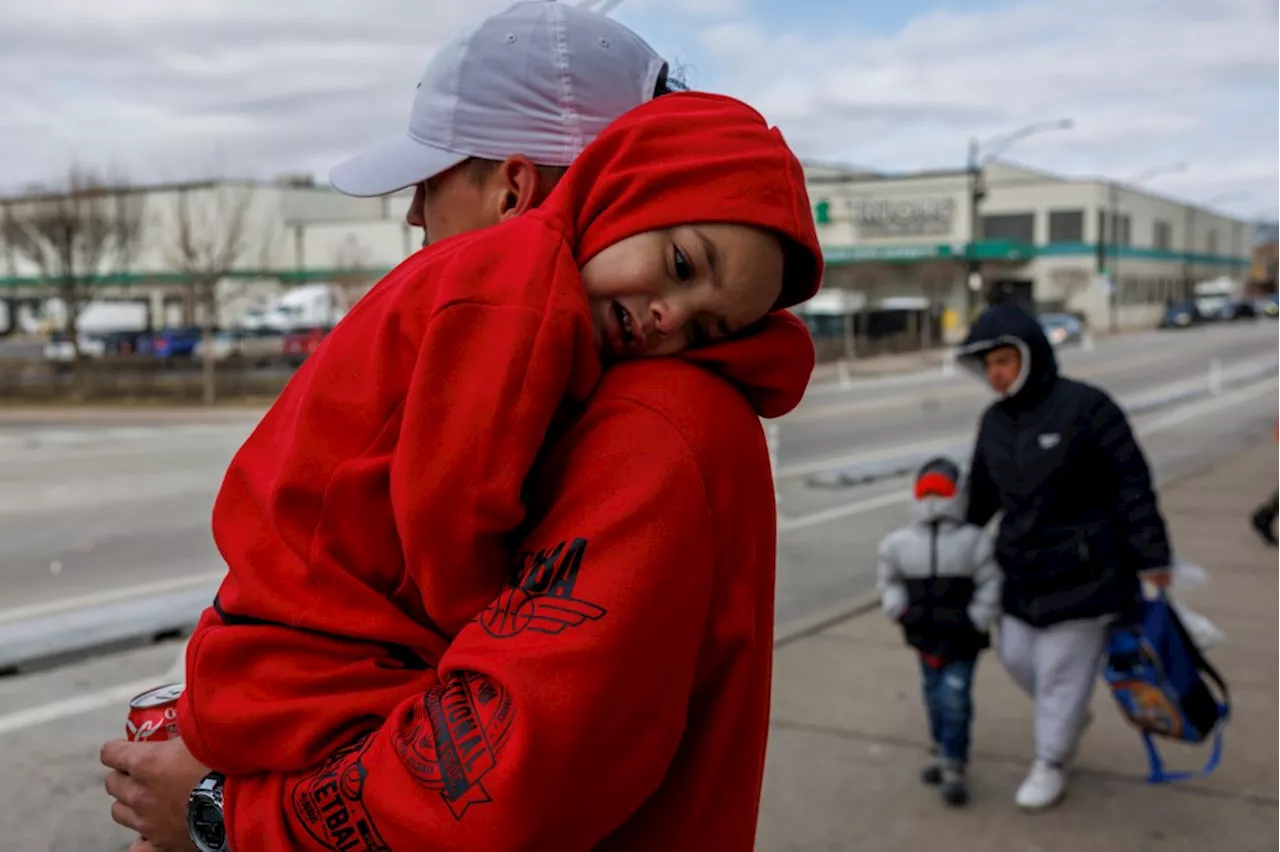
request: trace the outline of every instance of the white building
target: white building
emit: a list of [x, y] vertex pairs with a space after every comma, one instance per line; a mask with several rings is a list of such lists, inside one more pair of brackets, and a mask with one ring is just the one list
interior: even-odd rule
[[[1190, 296], [1194, 283], [1224, 276], [1243, 281], [1250, 263], [1251, 223], [1133, 188], [1092, 179], [1069, 179], [1005, 163], [994, 163], [983, 169], [980, 231], [972, 255], [980, 261], [981, 282], [973, 301], [979, 306], [998, 298], [1013, 297], [1039, 308], [1081, 313], [1096, 330], [1154, 325], [1167, 300]], [[871, 309], [894, 297], [923, 297], [947, 314], [952, 335], [964, 321], [971, 227], [971, 175], [964, 170], [886, 175], [823, 167], [809, 170], [809, 188], [828, 265], [825, 286], [852, 290], [864, 295]]]
[[[1241, 280], [1248, 274], [1251, 224], [1136, 189], [1092, 179], [1071, 179], [997, 162], [985, 167], [980, 239], [972, 252], [981, 262], [982, 283], [975, 304], [1010, 295], [1043, 308], [1082, 313], [1096, 330], [1154, 325], [1165, 301], [1191, 294], [1194, 283], [1226, 276]], [[410, 192], [374, 199], [351, 198], [302, 178], [284, 178], [274, 182], [208, 182], [137, 188], [128, 193], [142, 206], [142, 235], [129, 257], [113, 258], [100, 269], [101, 299], [147, 301], [153, 325], [175, 324], [191, 317], [178, 251], [184, 222], [198, 247], [213, 252], [238, 220], [244, 222], [231, 274], [220, 284], [219, 321], [226, 325], [287, 287], [313, 282], [336, 282], [350, 301], [416, 248], [421, 236], [403, 222]], [[857, 297], [838, 301], [865, 311], [925, 299], [934, 322], [953, 338], [964, 324], [970, 227], [970, 176], [964, 170], [891, 175], [827, 165], [810, 165], [806, 173], [828, 267], [824, 288], [852, 291]], [[38, 268], [4, 240], [0, 227], [0, 299], [13, 317], [20, 303], [48, 297]], [[11, 216], [21, 199], [0, 199], [0, 217]], [[1099, 239], [1115, 221], [1114, 239]]]
[[[108, 210], [118, 203], [139, 220], [139, 234], [126, 253], [110, 252], [99, 262], [94, 287], [95, 298], [111, 302], [136, 301], [147, 303], [151, 326], [162, 327], [195, 320], [199, 310], [191, 304], [191, 271], [224, 267], [230, 272], [219, 281], [218, 322], [229, 326], [251, 308], [260, 308], [287, 288], [309, 283], [330, 282], [351, 302], [397, 262], [411, 254], [421, 239], [402, 221], [409, 194], [373, 199], [352, 198], [313, 184], [309, 178], [285, 177], [273, 182], [211, 181], [133, 188], [113, 194]], [[15, 222], [21, 223], [30, 198], [0, 199], [0, 334], [7, 332], [5, 318], [32, 314], [51, 295], [41, 267], [7, 235]]]

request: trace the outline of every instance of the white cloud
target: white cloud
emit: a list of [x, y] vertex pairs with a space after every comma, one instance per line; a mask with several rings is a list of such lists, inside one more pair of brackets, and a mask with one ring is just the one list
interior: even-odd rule
[[750, 23], [727, 22], [705, 29], [702, 43], [722, 71], [725, 90], [749, 100], [780, 125], [796, 149], [812, 157], [889, 169], [962, 166], [968, 137], [990, 138], [1035, 121], [1070, 117], [1076, 129], [1034, 136], [1010, 150], [1009, 156], [1072, 174], [1099, 174], [1123, 178], [1164, 162], [1188, 161], [1188, 171], [1159, 185], [1202, 199], [1226, 191], [1249, 192], [1249, 199], [1232, 207], [1242, 213], [1275, 212], [1277, 191], [1277, 95], [1276, 6], [1255, 0], [1224, 0], [1212, 4], [1151, 0], [1045, 0], [1005, 9], [970, 12], [934, 10], [889, 35], [839, 32], [817, 38], [781, 34]]
[[[626, 0], [616, 13], [689, 70], [690, 82], [744, 97], [781, 125], [796, 149], [807, 156], [887, 169], [961, 166], [968, 136], [991, 137], [1033, 121], [1071, 116], [1077, 128], [1027, 139], [1009, 152], [1016, 159], [1066, 173], [1127, 177], [1153, 165], [1184, 160], [1192, 165], [1185, 174], [1165, 176], [1156, 187], [1202, 199], [1233, 190], [1251, 194], [1231, 209], [1247, 215], [1277, 207], [1277, 7], [1269, 0], [1036, 0], [1001, 9], [962, 12], [966, 4], [924, 13], [894, 32], [830, 28], [795, 0]], [[177, 4], [163, 0], [44, 0], [34, 4], [7, 4], [0, 32], [0, 191], [64, 174], [70, 161], [116, 165], [138, 179], [155, 180], [218, 172], [266, 176], [283, 171], [325, 173], [332, 164], [370, 141], [402, 129], [418, 74], [435, 49], [458, 28], [507, 5], [510, 0], [371, 0], [360, 10], [348, 0], [199, 0]]]

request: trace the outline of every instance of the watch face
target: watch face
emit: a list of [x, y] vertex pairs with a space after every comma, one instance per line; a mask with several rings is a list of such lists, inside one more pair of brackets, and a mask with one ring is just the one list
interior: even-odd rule
[[222, 812], [213, 802], [206, 799], [201, 799], [192, 803], [189, 815], [189, 825], [193, 839], [197, 841], [202, 849], [211, 852], [222, 849], [226, 841]]

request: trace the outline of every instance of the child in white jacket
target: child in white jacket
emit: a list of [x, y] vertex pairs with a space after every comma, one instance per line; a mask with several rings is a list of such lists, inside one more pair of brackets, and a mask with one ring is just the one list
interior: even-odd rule
[[878, 585], [884, 612], [902, 626], [908, 644], [919, 652], [925, 700], [934, 752], [941, 760], [927, 767], [921, 775], [926, 784], [940, 785], [943, 798], [951, 806], [962, 806], [969, 800], [965, 772], [968, 759], [973, 712], [971, 695], [973, 674], [979, 653], [989, 645], [988, 631], [998, 615], [1001, 577], [989, 536], [981, 528], [965, 523], [964, 495], [959, 466], [949, 458], [939, 457], [928, 461], [916, 475], [911, 523], [888, 534], [879, 544]]

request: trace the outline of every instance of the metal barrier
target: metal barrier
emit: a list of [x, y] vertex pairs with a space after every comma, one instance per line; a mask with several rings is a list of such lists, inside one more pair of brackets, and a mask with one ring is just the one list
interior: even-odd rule
[[[972, 442], [940, 441], [935, 447], [816, 472], [806, 479], [807, 486], [823, 488], [848, 488], [912, 474], [926, 461], [940, 454], [966, 460], [972, 453]], [[1219, 360], [1210, 361], [1207, 381], [1199, 380], [1185, 387], [1170, 388], [1121, 404], [1130, 417], [1209, 396], [1216, 396], [1227, 390], [1275, 376], [1280, 368], [1280, 362], [1271, 361], [1264, 364], [1248, 364], [1225, 372]]]
[[83, 653], [90, 650], [153, 640], [157, 637], [189, 630], [212, 601], [219, 584], [213, 582], [178, 592], [136, 598], [35, 618], [0, 624], [0, 671]]

